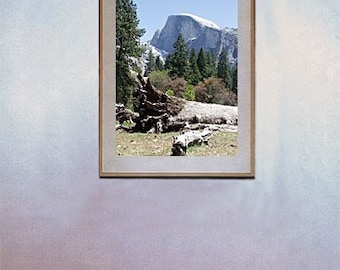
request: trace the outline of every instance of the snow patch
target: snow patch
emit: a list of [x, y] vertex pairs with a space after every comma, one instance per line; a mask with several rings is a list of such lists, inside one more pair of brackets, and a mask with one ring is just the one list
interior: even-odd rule
[[239, 29], [235, 28], [226, 27], [222, 29], [224, 32], [237, 35], [238, 34], [238, 30]]
[[216, 30], [220, 30], [221, 28], [215, 23], [206, 19], [199, 17], [199, 16], [188, 13], [182, 13], [179, 15], [184, 16], [188, 16], [192, 18], [201, 24], [201, 25], [216, 29]]
[[190, 42], [191, 40], [191, 42], [196, 40], [198, 37], [193, 37], [189, 38], [186, 42]]

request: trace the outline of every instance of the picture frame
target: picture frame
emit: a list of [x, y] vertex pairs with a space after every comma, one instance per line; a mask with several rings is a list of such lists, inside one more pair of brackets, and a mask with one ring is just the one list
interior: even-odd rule
[[230, 179], [234, 178], [251, 179], [255, 178], [255, 0], [238, 0], [238, 118], [237, 153], [233, 156], [130, 156], [117, 155], [115, 142], [116, 136], [116, 84], [119, 79], [115, 77], [116, 55], [116, 30], [115, 26], [116, 20], [116, 2], [112, 0], [99, 0], [99, 108], [99, 177], [104, 178], [217, 178]]

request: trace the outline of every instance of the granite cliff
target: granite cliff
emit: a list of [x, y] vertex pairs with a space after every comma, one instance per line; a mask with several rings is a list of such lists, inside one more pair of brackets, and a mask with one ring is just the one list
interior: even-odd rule
[[233, 65], [237, 63], [238, 55], [238, 36], [237, 29], [231, 28], [222, 28], [210, 21], [194, 15], [185, 13], [186, 14], [174, 15], [169, 16], [165, 25], [163, 28], [156, 31], [150, 43], [151, 46], [162, 52], [162, 54], [171, 52], [173, 49], [173, 44], [176, 40], [180, 32], [182, 34], [189, 50], [193, 48], [198, 52], [202, 48], [206, 51], [213, 51], [217, 56], [223, 47], [226, 48], [230, 62]]

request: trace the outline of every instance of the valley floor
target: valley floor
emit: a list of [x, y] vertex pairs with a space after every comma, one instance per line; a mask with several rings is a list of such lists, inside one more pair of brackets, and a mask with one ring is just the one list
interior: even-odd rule
[[[147, 134], [143, 133], [137, 133], [117, 132], [116, 144], [117, 154], [127, 156], [170, 156], [174, 136], [178, 135], [178, 133]], [[187, 152], [187, 156], [234, 156], [237, 152], [238, 147], [237, 144], [237, 132], [219, 131], [215, 131], [212, 137], [209, 141], [208, 145], [203, 144], [189, 147]]]

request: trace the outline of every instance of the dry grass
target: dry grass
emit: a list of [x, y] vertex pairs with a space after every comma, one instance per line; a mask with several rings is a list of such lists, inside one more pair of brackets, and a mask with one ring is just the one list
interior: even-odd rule
[[[131, 156], [167, 156], [171, 155], [171, 151], [173, 139], [178, 133], [149, 134], [139, 133], [131, 133], [121, 132], [117, 134], [116, 147], [118, 155]], [[218, 131], [213, 133], [208, 145], [197, 145], [189, 147], [187, 154], [189, 156], [232, 156], [236, 154], [237, 150], [237, 133], [222, 131]]]

